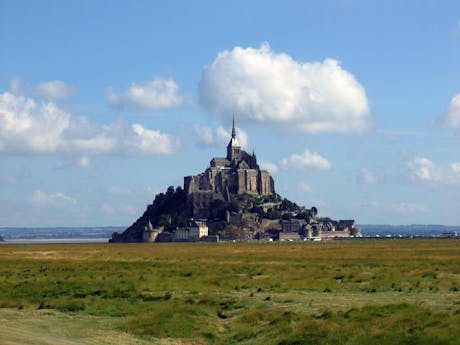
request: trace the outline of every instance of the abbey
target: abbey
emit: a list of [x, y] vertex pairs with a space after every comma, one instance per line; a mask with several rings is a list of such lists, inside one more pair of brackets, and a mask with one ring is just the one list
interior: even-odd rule
[[260, 169], [255, 154], [249, 154], [242, 149], [238, 141], [233, 120], [231, 137], [227, 147], [226, 157], [214, 157], [210, 162], [210, 166], [201, 174], [184, 177], [184, 188], [169, 186], [166, 192], [157, 194], [142, 216], [122, 233], [114, 232], [110, 242], [134, 242], [217, 241], [221, 238], [228, 240], [269, 240], [292, 241], [316, 240], [349, 237], [361, 237], [361, 230], [354, 225], [354, 220], [333, 220], [327, 217], [317, 217], [318, 209], [314, 207], [307, 209], [275, 193], [274, 181], [268, 171]]
[[255, 154], [249, 154], [241, 149], [236, 136], [236, 132], [233, 119], [232, 133], [230, 140], [227, 146], [227, 153], [226, 157], [215, 157], [211, 160], [210, 165], [203, 173], [197, 175], [184, 177], [184, 189], [186, 193], [187, 203], [192, 211], [193, 217], [200, 218], [206, 218], [209, 214], [209, 206], [214, 199], [223, 199], [229, 201], [231, 195], [238, 194], [267, 195], [275, 193], [274, 182], [268, 171], [260, 169]]

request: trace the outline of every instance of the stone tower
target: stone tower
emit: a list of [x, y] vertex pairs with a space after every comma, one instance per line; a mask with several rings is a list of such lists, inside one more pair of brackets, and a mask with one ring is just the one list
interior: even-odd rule
[[238, 159], [240, 155], [241, 146], [239, 144], [237, 139], [236, 138], [236, 132], [234, 122], [234, 118], [233, 116], [232, 131], [231, 138], [227, 146], [227, 157], [225, 158], [231, 162]]

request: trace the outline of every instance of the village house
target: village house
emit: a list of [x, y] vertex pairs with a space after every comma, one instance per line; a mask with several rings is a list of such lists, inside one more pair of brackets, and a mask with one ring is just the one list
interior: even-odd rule
[[195, 220], [191, 219], [185, 227], [177, 228], [174, 232], [173, 241], [182, 241], [187, 242], [194, 241], [198, 241], [202, 238], [208, 236], [208, 228], [205, 220]]

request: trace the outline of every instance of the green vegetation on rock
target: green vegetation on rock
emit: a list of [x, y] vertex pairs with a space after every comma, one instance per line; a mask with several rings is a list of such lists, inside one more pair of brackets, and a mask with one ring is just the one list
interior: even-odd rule
[[179, 186], [175, 190], [173, 186], [169, 186], [166, 193], [160, 193], [155, 196], [153, 203], [149, 205], [144, 215], [148, 217], [148, 218], [154, 226], [164, 226], [167, 228], [173, 228], [184, 225], [189, 215], [187, 214], [186, 205], [186, 196], [184, 190]]

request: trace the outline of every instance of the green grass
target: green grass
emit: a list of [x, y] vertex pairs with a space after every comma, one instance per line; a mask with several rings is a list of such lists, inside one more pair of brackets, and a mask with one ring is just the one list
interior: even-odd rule
[[[36, 311], [48, 311], [83, 322], [88, 319], [103, 320], [110, 330], [142, 341], [166, 343], [233, 344], [460, 344], [460, 242], [456, 240], [403, 240], [399, 241], [364, 241], [308, 243], [224, 244], [154, 244], [0, 245], [0, 307], [7, 313], [12, 313], [14, 308], [23, 315], [29, 315], [32, 325]], [[103, 343], [102, 339], [90, 335], [101, 330], [100, 323], [94, 321], [94, 329], [67, 337], [92, 343]]]

